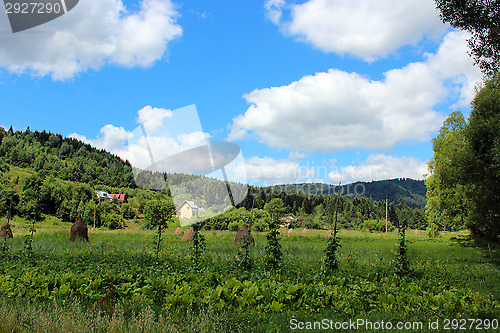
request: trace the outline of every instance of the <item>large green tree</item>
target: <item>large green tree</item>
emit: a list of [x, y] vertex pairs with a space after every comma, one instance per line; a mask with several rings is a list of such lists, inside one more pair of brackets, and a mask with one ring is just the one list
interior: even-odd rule
[[463, 116], [460, 112], [453, 112], [445, 121], [438, 135], [432, 140], [434, 153], [434, 156], [428, 163], [430, 175], [425, 181], [427, 188], [427, 196], [426, 213], [429, 224], [428, 228], [431, 235], [436, 235], [439, 231], [458, 230], [466, 227], [465, 226], [468, 210], [468, 203], [465, 191], [463, 176], [463, 161], [467, 159], [466, 154], [466, 147], [464, 130], [466, 126], [466, 122]]
[[498, 242], [500, 233], [500, 113], [500, 74], [497, 75], [485, 83], [484, 87], [478, 93], [473, 102], [473, 107], [465, 133], [470, 160], [464, 160], [464, 178], [468, 196], [472, 204], [469, 209], [469, 228], [474, 235], [492, 241]]
[[441, 230], [451, 230], [460, 228], [466, 224], [474, 237], [484, 239], [489, 242], [499, 242], [500, 226], [500, 73], [487, 80], [474, 99], [471, 114], [467, 123], [460, 112], [455, 112], [446, 120], [437, 137], [433, 139], [434, 156], [429, 162], [430, 176], [426, 179], [428, 201], [426, 207], [426, 214], [429, 221], [429, 230], [431, 234]]
[[500, 70], [500, 0], [435, 0], [436, 5], [440, 12], [440, 16], [443, 22], [447, 22], [454, 27], [470, 32], [472, 36], [468, 41], [469, 47], [476, 63], [486, 75], [491, 76]]
[[161, 237], [163, 230], [167, 228], [169, 223], [173, 221], [173, 214], [175, 214], [175, 206], [171, 200], [150, 200], [146, 205], [144, 209], [144, 216], [147, 224], [153, 227], [157, 227], [157, 239], [155, 239], [156, 247], [156, 261], [158, 262], [159, 255], [161, 244]]

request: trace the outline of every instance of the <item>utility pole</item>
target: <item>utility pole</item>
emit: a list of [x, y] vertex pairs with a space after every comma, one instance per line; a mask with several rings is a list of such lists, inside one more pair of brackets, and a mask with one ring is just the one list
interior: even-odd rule
[[385, 232], [386, 234], [388, 231], [388, 199], [386, 196], [386, 217]]

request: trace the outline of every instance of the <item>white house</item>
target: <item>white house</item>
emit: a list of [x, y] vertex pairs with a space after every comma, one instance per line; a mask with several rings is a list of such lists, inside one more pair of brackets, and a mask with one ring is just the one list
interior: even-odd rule
[[180, 204], [178, 208], [176, 209], [177, 215], [179, 218], [184, 219], [189, 219], [196, 215], [197, 217], [198, 211], [202, 210], [198, 207], [194, 201], [185, 200], [184, 202]]

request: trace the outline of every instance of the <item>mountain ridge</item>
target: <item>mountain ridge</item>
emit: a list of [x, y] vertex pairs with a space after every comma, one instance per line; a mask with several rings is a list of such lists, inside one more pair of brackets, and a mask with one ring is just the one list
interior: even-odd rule
[[[426, 201], [426, 188], [423, 180], [416, 180], [409, 178], [394, 178], [392, 179], [381, 180], [366, 182], [362, 181], [341, 185], [340, 195], [347, 197], [364, 197], [376, 201], [388, 199], [391, 203], [398, 204], [404, 204], [413, 208], [421, 208], [425, 207]], [[337, 195], [337, 191], [338, 185], [323, 183], [297, 183], [293, 184], [283, 184], [270, 186], [270, 188], [288, 191], [302, 192], [309, 194], [317, 194], [329, 196], [333, 195]]]

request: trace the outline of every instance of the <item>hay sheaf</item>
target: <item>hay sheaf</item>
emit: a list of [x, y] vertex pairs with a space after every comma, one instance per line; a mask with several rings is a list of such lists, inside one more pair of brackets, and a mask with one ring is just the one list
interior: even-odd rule
[[178, 236], [180, 235], [184, 235], [184, 231], [181, 227], [177, 227], [174, 233], [174, 234]]
[[252, 235], [248, 229], [246, 225], [244, 225], [236, 234], [235, 238], [234, 243], [237, 247], [241, 245], [246, 235], [247, 236], [248, 234], [249, 239], [251, 244], [254, 244], [254, 239]]
[[70, 242], [74, 242], [76, 239], [77, 236], [80, 240], [89, 242], [88, 231], [88, 229], [86, 225], [82, 219], [81, 214], [78, 214], [78, 217], [75, 223], [72, 225], [70, 233]]
[[184, 233], [183, 238], [182, 236], [181, 241], [191, 241], [193, 239], [194, 231], [192, 227], [189, 227]]
[[295, 231], [293, 229], [289, 229], [288, 232], [288, 234], [291, 234]]
[[13, 238], [13, 234], [9, 223], [8, 220], [0, 225], [0, 237], [2, 238], [6, 237], [9, 238]]
[[308, 229], [306, 228], [305, 227], [302, 231], [303, 234], [307, 234], [308, 233]]

